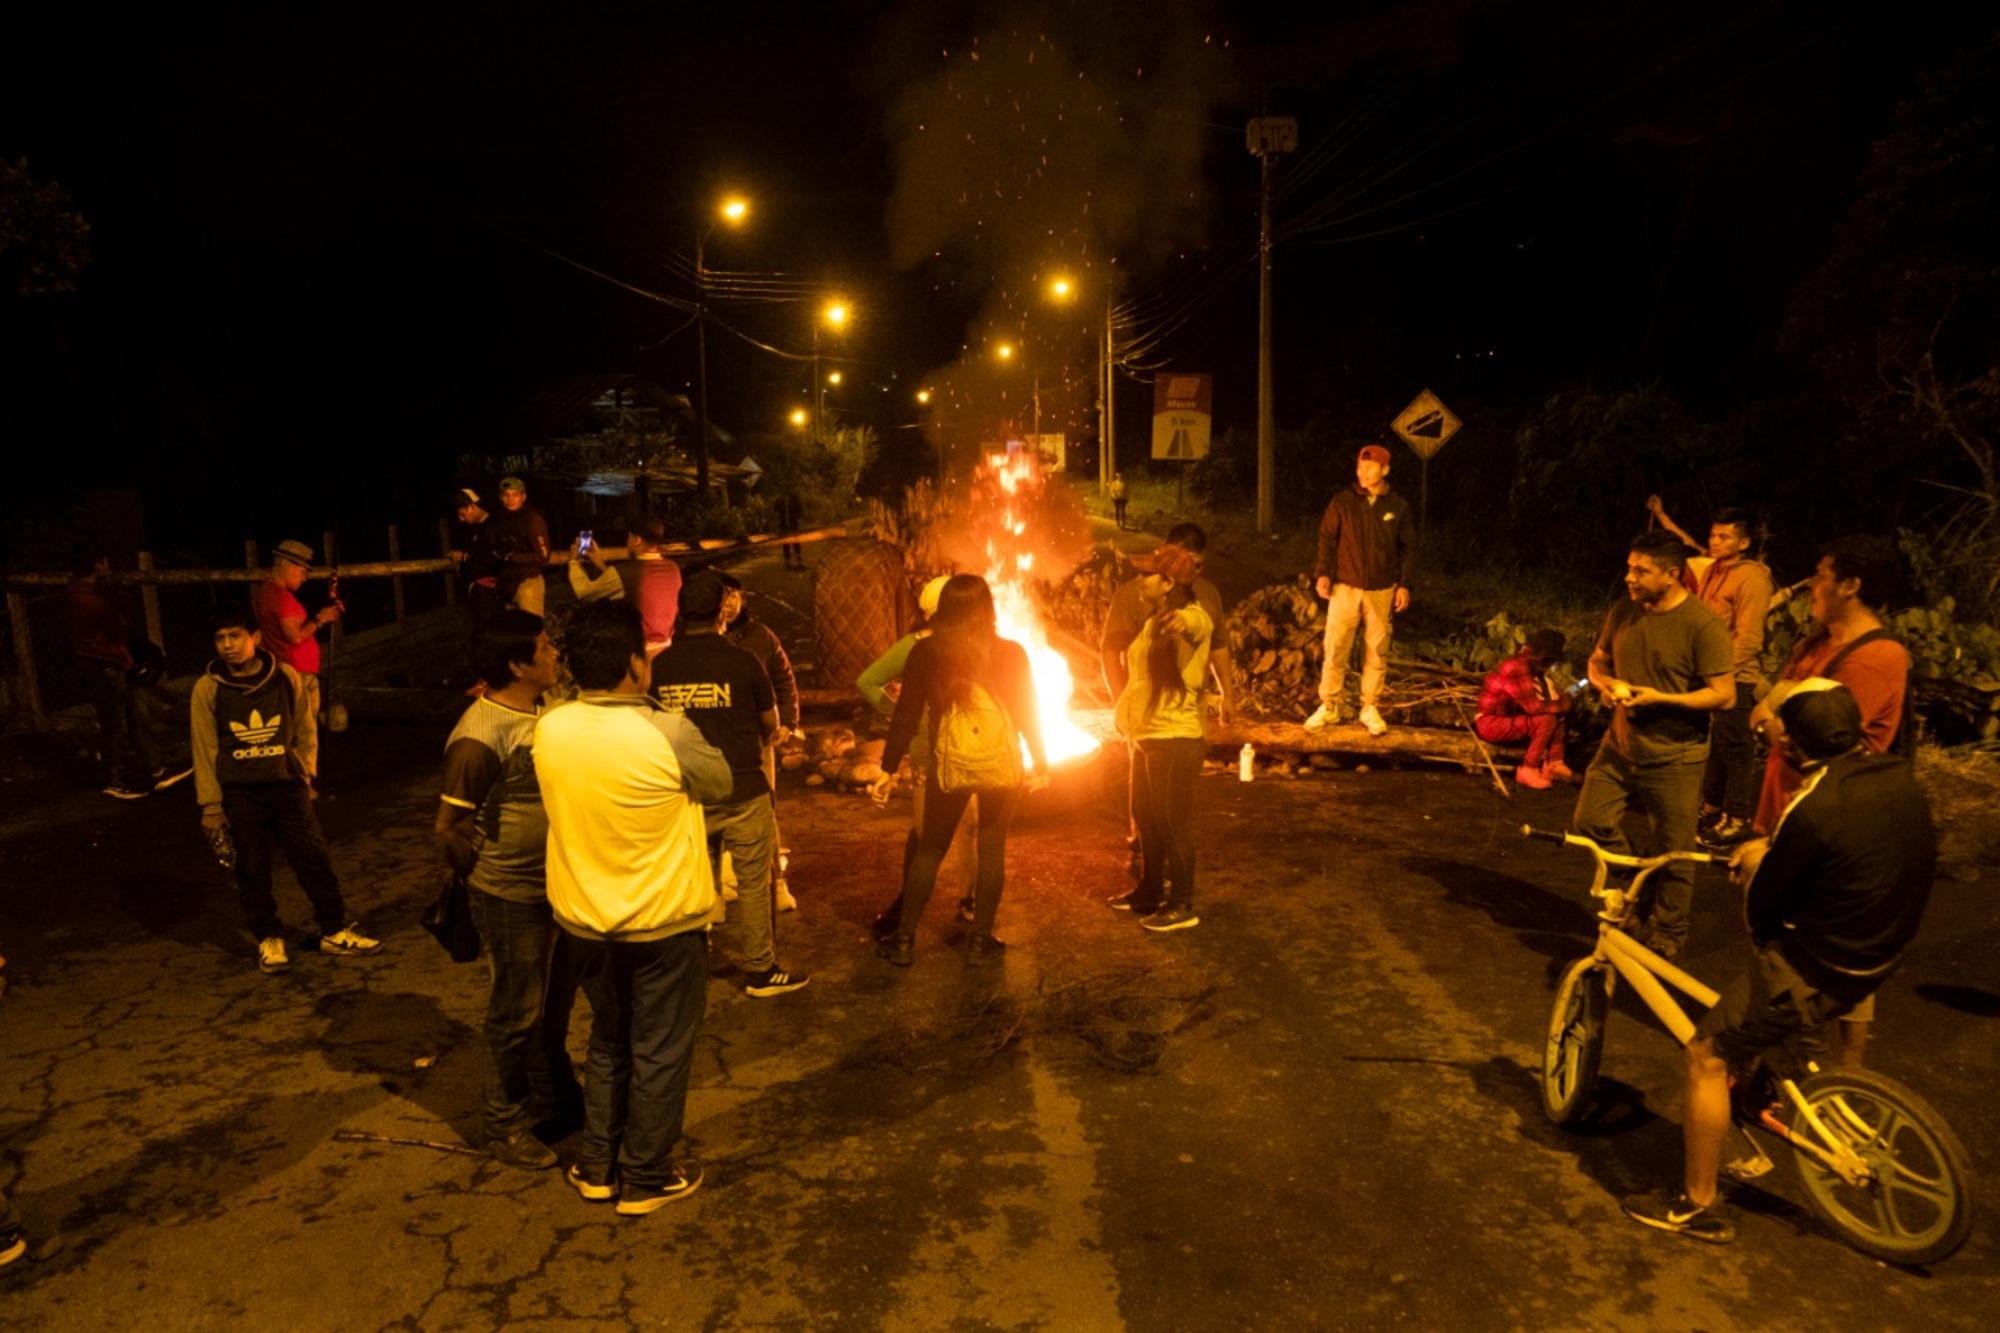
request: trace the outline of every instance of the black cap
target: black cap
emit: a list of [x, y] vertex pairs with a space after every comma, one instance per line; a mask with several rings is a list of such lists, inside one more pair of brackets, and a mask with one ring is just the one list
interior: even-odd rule
[[1862, 721], [1858, 703], [1846, 687], [1821, 678], [1814, 678], [1800, 684], [1779, 706], [1778, 713], [1792, 744], [1810, 760], [1824, 761], [1846, 753], [1862, 743]]
[[720, 615], [724, 594], [724, 584], [714, 571], [702, 570], [688, 576], [681, 585], [678, 604], [680, 619], [697, 622], [713, 620]]

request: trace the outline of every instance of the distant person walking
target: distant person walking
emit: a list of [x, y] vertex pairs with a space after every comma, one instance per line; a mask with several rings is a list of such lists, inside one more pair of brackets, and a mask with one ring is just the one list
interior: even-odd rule
[[1527, 743], [1527, 749], [1515, 773], [1516, 783], [1532, 789], [1547, 789], [1553, 782], [1573, 780], [1574, 773], [1564, 761], [1571, 698], [1554, 690], [1548, 679], [1548, 671], [1561, 660], [1566, 646], [1565, 636], [1555, 629], [1540, 629], [1528, 635], [1523, 647], [1503, 661], [1484, 679], [1473, 726], [1480, 739], [1493, 744]]
[[701, 802], [726, 796], [732, 780], [727, 762], [686, 718], [661, 710], [649, 699], [644, 635], [637, 609], [621, 599], [580, 606], [564, 628], [563, 659], [581, 697], [548, 710], [538, 723], [534, 740], [536, 771], [548, 822], [547, 891], [552, 916], [573, 947], [592, 1015], [581, 1148], [566, 1178], [586, 1201], [616, 1201], [619, 1215], [643, 1216], [694, 1192], [703, 1181], [700, 1167], [673, 1157], [683, 1135], [686, 1091], [706, 998], [706, 931], [721, 915], [705, 848]]
[[[803, 521], [803, 505], [796, 492], [786, 491], [779, 496], [776, 502], [776, 516], [779, 532], [784, 535], [795, 535], [800, 531]], [[785, 567], [803, 569], [805, 565], [802, 552], [802, 544], [796, 541], [787, 541], [782, 544], [782, 556]]]
[[349, 921], [327, 844], [315, 813], [311, 785], [316, 775], [317, 727], [301, 674], [263, 649], [255, 620], [247, 610], [224, 607], [211, 620], [216, 657], [197, 680], [191, 698], [191, 746], [202, 829], [213, 839], [226, 834], [233, 845], [234, 871], [246, 923], [258, 944], [259, 967], [268, 974], [285, 970], [291, 964], [272, 889], [273, 848], [281, 848], [312, 905], [322, 955], [375, 954], [382, 946]]
[[464, 713], [446, 743], [440, 800], [433, 830], [437, 846], [453, 873], [463, 878], [488, 965], [489, 988], [483, 1032], [490, 1064], [482, 1115], [487, 1149], [501, 1163], [523, 1169], [548, 1168], [558, 1160], [535, 1131], [555, 1137], [562, 1128], [582, 1123], [582, 1096], [565, 1045], [576, 981], [573, 942], [555, 926], [546, 888], [547, 821], [534, 762], [534, 739], [544, 693], [556, 685], [558, 658], [539, 618], [509, 608], [476, 631], [472, 658], [487, 689]]
[[[885, 801], [920, 726], [927, 726], [934, 763], [925, 777], [925, 826], [905, 877], [904, 900], [897, 931], [877, 948], [892, 965], [909, 966], [913, 960], [914, 932], [933, 891], [940, 866], [968, 803], [977, 795], [980, 810], [978, 887], [972, 931], [966, 943], [966, 962], [976, 964], [997, 956], [1005, 946], [991, 933], [1004, 887], [1006, 835], [1020, 791], [1046, 785], [1048, 767], [1030, 665], [1020, 644], [998, 637], [992, 593], [982, 577], [956, 574], [942, 589], [932, 635], [911, 648], [883, 756], [883, 771], [870, 792], [879, 801]], [[1025, 738], [1033, 766], [1024, 774], [1019, 749]]]
[[154, 723], [132, 678], [137, 666], [131, 647], [132, 636], [118, 602], [107, 555], [87, 546], [74, 562], [63, 600], [64, 624], [71, 652], [95, 713], [98, 726], [100, 758], [107, 780], [102, 792], [122, 801], [141, 798], [187, 777], [190, 770], [185, 766], [169, 767], [157, 761], [161, 746], [153, 734]]
[[503, 478], [498, 488], [503, 511], [491, 518], [487, 525], [487, 546], [497, 564], [497, 591], [507, 604], [539, 616], [544, 613], [546, 590], [544, 570], [551, 554], [549, 528], [540, 511], [528, 504], [525, 483], [517, 475]]
[[1389, 487], [1390, 455], [1384, 446], [1369, 444], [1357, 454], [1356, 482], [1337, 493], [1328, 504], [1320, 522], [1315, 577], [1315, 593], [1328, 602], [1318, 708], [1304, 721], [1307, 731], [1317, 731], [1335, 721], [1357, 629], [1365, 625], [1359, 720], [1372, 736], [1388, 730], [1377, 705], [1386, 676], [1386, 656], [1394, 616], [1411, 604], [1407, 579], [1412, 556], [1407, 503]]
[[267, 578], [253, 586], [251, 598], [263, 651], [298, 673], [306, 692], [306, 708], [317, 721], [323, 710], [321, 683], [322, 652], [317, 636], [320, 630], [339, 620], [345, 607], [332, 598], [309, 616], [296, 594], [309, 578], [314, 549], [298, 540], [285, 540], [276, 546]]
[[1127, 526], [1127, 518], [1128, 490], [1122, 473], [1116, 473], [1113, 478], [1110, 487], [1110, 496], [1113, 504], [1115, 524], [1120, 531], [1125, 530]]
[[[1637, 804], [1651, 825], [1651, 844], [1641, 855], [1693, 850], [1701, 781], [1707, 758], [1709, 715], [1731, 707], [1736, 693], [1732, 644], [1720, 618], [1686, 591], [1683, 581], [1684, 550], [1678, 539], [1658, 531], [1640, 535], [1631, 543], [1625, 575], [1627, 597], [1610, 610], [1588, 661], [1588, 677], [1612, 712], [1611, 726], [1587, 771], [1572, 817], [1573, 829], [1620, 855], [1629, 851], [1622, 825], [1628, 806]], [[1655, 873], [1650, 901], [1641, 907], [1644, 942], [1667, 958], [1679, 953], [1687, 938], [1693, 886], [1692, 865], [1677, 861]]]

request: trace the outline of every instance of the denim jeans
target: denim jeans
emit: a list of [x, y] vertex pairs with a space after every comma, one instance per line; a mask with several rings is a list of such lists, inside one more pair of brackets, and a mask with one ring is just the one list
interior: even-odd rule
[[497, 1141], [581, 1106], [582, 1096], [565, 1043], [576, 987], [574, 938], [556, 927], [548, 901], [517, 902], [474, 888], [467, 895], [489, 969], [489, 993], [483, 1031], [491, 1066], [483, 1101], [482, 1119], [488, 1142]]
[[593, 1011], [584, 1096], [586, 1122], [576, 1165], [591, 1179], [608, 1180], [614, 1167], [627, 1185], [644, 1188], [664, 1187], [673, 1165], [672, 1151], [682, 1136], [693, 1050], [705, 1009], [707, 973], [704, 931], [690, 930], [656, 941], [594, 940], [572, 937], [583, 987]]
[[1711, 745], [1702, 788], [1702, 802], [1740, 820], [1749, 820], [1755, 812], [1763, 771], [1750, 729], [1750, 716], [1756, 705], [1750, 682], [1738, 682], [1736, 707], [1711, 713]]
[[760, 794], [748, 801], [708, 805], [704, 811], [711, 866], [718, 886], [721, 882], [720, 858], [724, 851], [730, 854], [737, 881], [738, 901], [727, 904], [720, 942], [736, 964], [752, 975], [775, 968], [775, 909], [772, 885], [776, 863], [776, 826], [770, 794]]
[[[1636, 804], [1649, 821], [1652, 845], [1637, 852], [1642, 855], [1695, 850], [1695, 836], [1705, 753], [1698, 753], [1690, 761], [1637, 765], [1605, 744], [1600, 747], [1585, 776], [1572, 817], [1572, 828], [1615, 854], [1633, 854], [1621, 827], [1628, 805]], [[1686, 940], [1693, 889], [1693, 865], [1676, 861], [1654, 872], [1648, 879], [1651, 903], [1642, 905], [1646, 921], [1661, 935], [1680, 943]]]
[[926, 776], [924, 821], [914, 856], [907, 863], [900, 926], [902, 933], [914, 933], [934, 890], [938, 873], [961, 819], [976, 793], [978, 801], [977, 868], [974, 930], [990, 934], [1004, 888], [1006, 837], [1019, 792], [1011, 789], [942, 792], [934, 765]]
[[1134, 782], [1133, 802], [1139, 825], [1143, 865], [1134, 911], [1164, 903], [1192, 910], [1195, 878], [1195, 853], [1191, 807], [1206, 745], [1200, 738], [1146, 739], [1137, 742], [1138, 758], [1133, 770]]
[[223, 811], [239, 855], [235, 869], [241, 904], [248, 928], [260, 940], [282, 934], [282, 927], [272, 889], [273, 846], [282, 848], [313, 908], [316, 925], [322, 934], [336, 933], [348, 924], [339, 883], [331, 863], [328, 845], [316, 817], [309, 791], [303, 781], [223, 787]]
[[151, 743], [150, 724], [139, 698], [124, 669], [109, 663], [80, 658], [78, 664], [98, 720], [102, 762], [111, 780], [134, 790], [150, 790], [157, 765], [155, 749]]

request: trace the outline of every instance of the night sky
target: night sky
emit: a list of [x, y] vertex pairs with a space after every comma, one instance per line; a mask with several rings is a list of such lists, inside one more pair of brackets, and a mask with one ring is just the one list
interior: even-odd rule
[[[784, 273], [851, 296], [856, 306], [842, 409], [899, 442], [919, 383], [981, 384], [991, 340], [1022, 336], [1046, 370], [1045, 413], [1082, 422], [1107, 277], [1129, 316], [1137, 363], [1216, 373], [1218, 426], [1248, 428], [1254, 415], [1256, 162], [1244, 150], [1243, 121], [1264, 106], [1299, 118], [1302, 151], [1278, 172], [1278, 402], [1281, 424], [1302, 425], [1340, 399], [1393, 411], [1424, 383], [1459, 403], [1532, 405], [1563, 385], [1663, 381], [1690, 404], [1720, 410], [1796, 373], [1773, 350], [1788, 294], [1819, 260], [1892, 105], [1982, 32], [1967, 6], [1818, 3], [1440, 3], [1327, 5], [1324, 19], [1278, 22], [1277, 7], [1096, 4], [410, 6], [381, 16], [344, 8], [114, 12], [56, 5], [14, 18], [0, 108], [0, 155], [65, 188], [90, 225], [91, 260], [73, 294], [0, 299], [9, 520], [58, 509], [84, 488], [144, 487], [152, 539], [196, 546], [217, 522], [238, 542], [246, 507], [267, 527], [417, 515], [523, 387], [577, 372], [640, 369], [676, 390], [691, 388], [695, 352], [682, 315], [562, 261], [684, 299], [674, 265], [725, 188], [755, 201], [749, 225], [710, 238], [711, 267]], [[807, 373], [724, 335], [709, 347], [714, 418], [747, 439], [778, 430]], [[752, 336], [795, 351], [809, 347], [809, 306], [760, 305], [724, 313]], [[1067, 314], [1040, 306], [1036, 283], [1057, 269], [1077, 274], [1085, 295]], [[1148, 390], [1133, 383], [1120, 399], [1134, 430]]]

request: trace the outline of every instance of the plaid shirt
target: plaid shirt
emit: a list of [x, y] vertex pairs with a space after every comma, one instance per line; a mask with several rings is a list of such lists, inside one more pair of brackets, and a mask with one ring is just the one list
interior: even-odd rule
[[1545, 682], [1531, 670], [1524, 653], [1518, 653], [1506, 659], [1485, 678], [1476, 709], [1480, 716], [1503, 717], [1523, 714], [1532, 715], [1554, 711], [1553, 700]]

